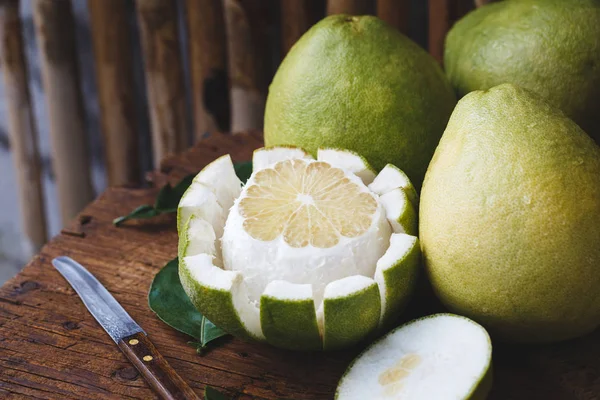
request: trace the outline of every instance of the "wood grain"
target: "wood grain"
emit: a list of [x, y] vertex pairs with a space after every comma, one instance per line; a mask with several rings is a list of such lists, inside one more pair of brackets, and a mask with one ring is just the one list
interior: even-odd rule
[[429, 42], [429, 51], [432, 56], [441, 63], [443, 60], [444, 50], [444, 46], [446, 35], [456, 20], [458, 20], [474, 7], [474, 2], [470, 0], [429, 0], [429, 34], [428, 38]]
[[[105, 192], [34, 258], [20, 274], [0, 288], [0, 396], [78, 399], [144, 399], [155, 398], [153, 393], [120, 351], [87, 311], [72, 289], [50, 265], [51, 258], [60, 255], [68, 255], [84, 264], [107, 288], [149, 335], [165, 358], [199, 396], [207, 384], [239, 399], [293, 399], [297, 400], [332, 399], [337, 381], [359, 348], [330, 353], [297, 353], [225, 337], [202, 356], [185, 343], [189, 338], [164, 325], [147, 306], [147, 291], [153, 277], [165, 263], [176, 255], [176, 230], [174, 216], [162, 216], [152, 220], [129, 221], [120, 228], [113, 227], [111, 220], [140, 204], [151, 202], [158, 190], [113, 188]], [[560, 344], [541, 346], [513, 346], [494, 344], [494, 386], [490, 400], [596, 400], [600, 392], [600, 330], [586, 337]], [[153, 178], [157, 184], [175, 180], [200, 168], [220, 155], [228, 153], [237, 161], [250, 160], [252, 150], [260, 145], [260, 133], [234, 135], [213, 135], [204, 139], [198, 146], [181, 155], [165, 159]], [[424, 293], [415, 303], [426, 303]], [[414, 314], [419, 307], [413, 307], [408, 312]]]
[[27, 64], [25, 60], [21, 21], [19, 15], [19, 0], [14, 0], [0, 2], [0, 55], [4, 79], [4, 89], [8, 112], [8, 129], [11, 151], [17, 176], [17, 184], [21, 211], [23, 231], [27, 240], [30, 244], [29, 255], [36, 253], [47, 240], [47, 228], [44, 208], [43, 191], [41, 180], [41, 169], [37, 141], [37, 132], [29, 93]]
[[135, 118], [135, 91], [133, 74], [131, 37], [127, 3], [121, 0], [88, 0], [88, 6], [92, 31], [93, 44], [101, 117], [101, 124], [104, 146], [108, 181], [110, 186], [133, 184], [139, 183], [141, 179], [138, 151], [138, 135]]
[[87, 140], [84, 123], [84, 114], [82, 98], [79, 82], [79, 70], [76, 56], [75, 27], [71, 1], [35, 0], [32, 3], [36, 38], [39, 49], [45, 101], [48, 111], [52, 161], [55, 174], [62, 221], [65, 225], [92, 200], [94, 196], [91, 180]]

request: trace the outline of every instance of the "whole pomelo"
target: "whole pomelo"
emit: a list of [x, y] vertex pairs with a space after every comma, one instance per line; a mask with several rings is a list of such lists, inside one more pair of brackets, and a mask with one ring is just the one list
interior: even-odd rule
[[600, 0], [507, 0], [484, 6], [468, 14], [451, 29], [446, 40], [444, 65], [450, 81], [460, 97], [473, 90], [484, 90], [503, 83], [512, 83], [533, 91], [544, 97], [549, 103], [561, 109], [600, 144], [600, 114], [597, 109], [600, 102]]
[[456, 101], [451, 89], [441, 69], [432, 57], [412, 41], [378, 18], [371, 16], [334, 15], [324, 19], [311, 28], [292, 48], [280, 66], [270, 87], [266, 106], [264, 136], [266, 146], [295, 145], [314, 153], [320, 147], [348, 148], [364, 156], [377, 171], [390, 162], [404, 170], [416, 186], [420, 187], [427, 167]]
[[600, 147], [575, 123], [536, 94], [504, 83], [487, 91], [472, 92], [459, 101], [427, 172], [423, 187], [420, 208], [420, 233], [427, 271], [436, 294], [451, 310], [471, 318], [489, 328], [492, 333], [505, 340], [524, 342], [551, 342], [575, 337], [593, 331], [600, 323], [600, 184]]

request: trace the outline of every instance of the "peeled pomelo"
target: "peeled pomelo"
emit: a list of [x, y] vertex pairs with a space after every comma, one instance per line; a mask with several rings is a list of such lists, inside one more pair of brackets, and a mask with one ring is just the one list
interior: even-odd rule
[[450, 314], [437, 314], [415, 320], [399, 327], [369, 346], [349, 367], [339, 382], [335, 396], [335, 400], [385, 400], [389, 399], [436, 400], [485, 399], [491, 387], [492, 381], [491, 359], [492, 349], [490, 338], [484, 328], [467, 318]]
[[428, 170], [421, 195], [419, 231], [428, 275], [439, 298], [452, 310], [473, 319], [489, 329], [492, 334], [505, 340], [520, 342], [552, 342], [576, 337], [593, 331], [600, 323], [600, 184], [600, 148], [583, 130], [561, 112], [531, 92], [505, 83], [486, 91], [472, 92], [459, 101]]
[[[253, 172], [243, 189], [237, 179], [197, 179], [181, 201], [179, 238], [180, 276], [184, 289], [197, 309], [217, 326], [239, 337], [264, 341], [279, 347], [302, 350], [336, 349], [350, 346], [391, 325], [399, 316], [414, 288], [420, 263], [420, 246], [414, 229], [395, 227], [415, 216], [414, 208], [402, 186], [390, 189], [389, 193], [402, 192], [396, 206], [391, 196], [384, 205], [379, 195], [365, 185], [373, 181], [372, 170], [359, 154], [340, 149], [323, 149], [316, 160], [299, 148], [275, 147], [254, 151]], [[230, 159], [224, 158], [206, 167], [210, 170], [220, 169], [219, 176], [229, 177], [234, 169]], [[215, 207], [207, 199], [210, 193], [222, 193], [224, 199], [214, 201], [219, 205], [231, 200], [232, 207]], [[198, 176], [218, 176], [203, 170]], [[410, 182], [398, 181], [400, 185], [411, 188]]]
[[402, 169], [419, 189], [428, 164], [456, 102], [455, 96], [444, 74], [436, 61], [425, 51], [397, 30], [374, 16], [331, 15], [322, 20], [306, 32], [289, 52], [281, 64], [269, 88], [265, 114], [264, 140], [267, 146], [292, 145], [302, 147], [316, 157], [318, 148], [344, 148], [360, 154], [378, 171], [390, 162]]

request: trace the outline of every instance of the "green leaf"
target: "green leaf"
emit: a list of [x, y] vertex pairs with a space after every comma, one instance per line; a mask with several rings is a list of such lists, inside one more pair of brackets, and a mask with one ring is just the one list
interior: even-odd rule
[[149, 306], [163, 322], [175, 329], [194, 338], [198, 342], [191, 342], [194, 344], [199, 345], [199, 349], [203, 349], [209, 343], [214, 340], [227, 334], [216, 326], [202, 315], [192, 304], [184, 290], [179, 279], [178, 268], [178, 259], [176, 258], [166, 264], [155, 276], [150, 288], [148, 299]]
[[253, 162], [250, 161], [241, 163], [236, 163], [235, 162], [234, 167], [236, 174], [241, 181], [245, 184], [251, 175], [252, 171], [252, 163]]
[[204, 396], [204, 400], [231, 400], [231, 399], [217, 390], [207, 385], [205, 388]]
[[[145, 219], [154, 217], [164, 213], [172, 213], [177, 211], [177, 208], [182, 196], [191, 184], [196, 174], [191, 174], [186, 176], [178, 183], [174, 187], [168, 184], [162, 187], [155, 200], [154, 206], [148, 205], [144, 205], [140, 206], [127, 215], [119, 217], [113, 220], [113, 224], [118, 226], [125, 221], [131, 219]], [[234, 168], [240, 180], [245, 183], [252, 173], [252, 161], [240, 163], [235, 163]]]
[[118, 217], [113, 220], [113, 225], [118, 226], [125, 221], [131, 219], [144, 219], [151, 218], [158, 215], [159, 213], [153, 206], [149, 205], [141, 205], [135, 209], [127, 215]]
[[195, 176], [193, 173], [185, 177], [177, 184], [173, 187], [169, 184], [165, 185], [158, 193], [155, 203], [154, 208], [161, 213], [176, 212], [179, 203], [183, 195], [192, 182]]

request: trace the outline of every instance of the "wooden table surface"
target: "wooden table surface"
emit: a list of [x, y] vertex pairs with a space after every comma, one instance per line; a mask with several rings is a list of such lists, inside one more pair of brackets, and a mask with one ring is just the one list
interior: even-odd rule
[[[261, 135], [255, 133], [231, 136], [219, 134], [208, 137], [196, 147], [181, 155], [165, 160], [160, 171], [154, 174], [155, 188], [145, 189], [110, 188], [84, 210], [76, 220], [49, 243], [19, 274], [0, 288], [0, 398], [71, 399], [156, 398], [141, 377], [89, 313], [73, 290], [50, 264], [51, 258], [67, 254], [84, 264], [106, 287], [144, 329], [162, 354], [199, 395], [207, 383], [238, 399], [331, 399], [338, 379], [359, 349], [332, 353], [301, 353], [279, 350], [266, 345], [248, 343], [232, 338], [224, 339], [205, 354], [199, 355], [186, 342], [190, 339], [159, 321], [147, 305], [147, 292], [153, 277], [165, 263], [177, 255], [177, 238], [174, 217], [165, 216], [143, 221], [130, 221], [117, 229], [110, 221], [143, 203], [152, 203], [158, 187], [168, 180], [172, 182], [200, 168], [221, 154], [231, 153], [234, 161], [249, 161], [253, 149], [261, 145]], [[491, 398], [495, 400], [516, 399], [570, 399], [585, 400], [600, 399], [600, 330], [587, 337], [551, 346], [520, 346], [494, 345], [494, 386]]]

